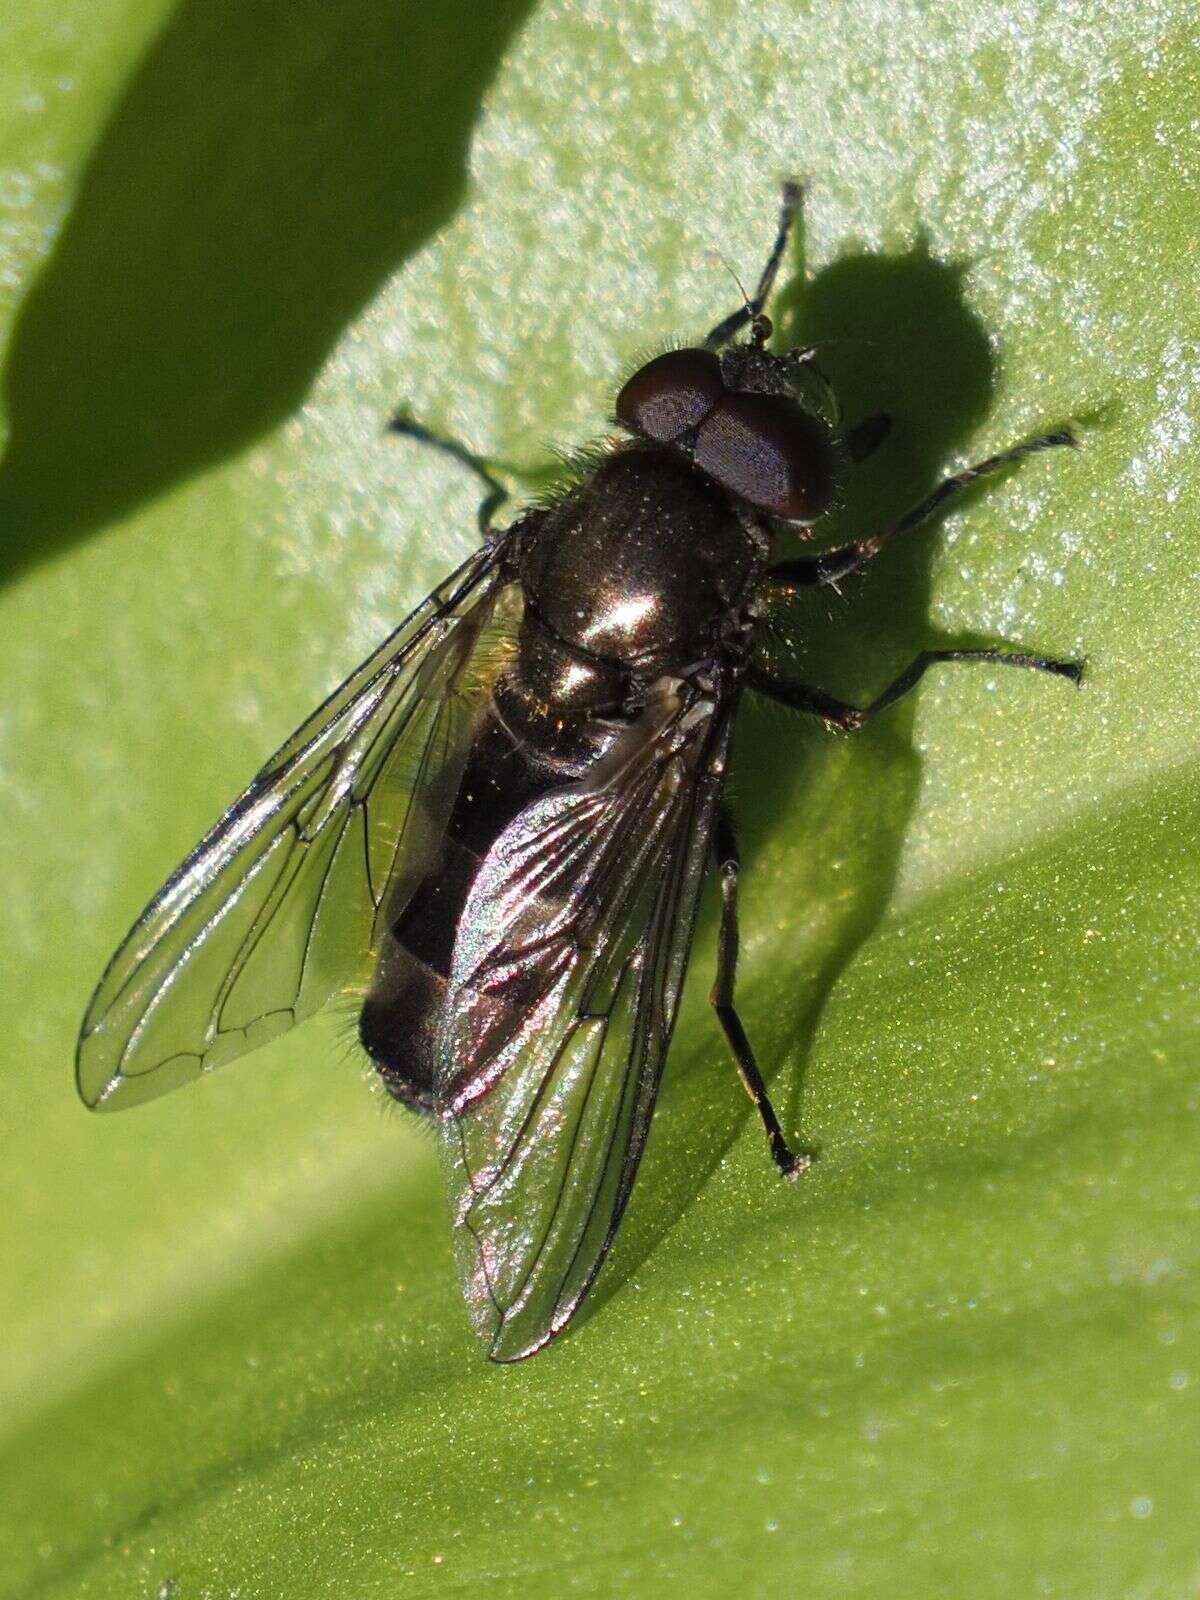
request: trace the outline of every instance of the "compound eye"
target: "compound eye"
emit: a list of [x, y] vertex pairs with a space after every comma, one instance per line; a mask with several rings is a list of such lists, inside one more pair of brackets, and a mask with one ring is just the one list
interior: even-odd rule
[[813, 522], [828, 508], [834, 493], [834, 453], [827, 428], [789, 396], [738, 391], [727, 393], [703, 421], [697, 434], [694, 457], [697, 466], [730, 492], [776, 518], [804, 523]]
[[642, 367], [626, 382], [616, 401], [616, 415], [619, 422], [633, 432], [660, 443], [670, 443], [700, 424], [725, 391], [717, 356], [703, 349], [685, 349], [667, 352], [655, 358]]

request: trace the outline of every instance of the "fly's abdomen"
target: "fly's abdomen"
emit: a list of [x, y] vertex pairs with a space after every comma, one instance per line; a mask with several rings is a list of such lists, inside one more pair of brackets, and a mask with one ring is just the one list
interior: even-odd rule
[[[481, 864], [496, 839], [518, 812], [553, 786], [569, 781], [577, 762], [567, 760], [562, 730], [544, 716], [528, 719], [529, 701], [513, 685], [501, 685], [481, 722], [448, 820], [436, 867], [420, 883], [384, 937], [373, 981], [359, 1017], [359, 1036], [392, 1096], [417, 1110], [436, 1110], [437, 1041], [455, 942], [467, 896]], [[514, 721], [523, 727], [520, 735], [512, 730]], [[503, 713], [497, 708], [496, 698], [505, 702]]]
[[423, 881], [399, 920], [385, 935], [373, 983], [364, 1003], [359, 1022], [359, 1039], [374, 1061], [390, 1093], [416, 1110], [433, 1111], [437, 1026], [447, 982], [455, 929], [480, 858], [448, 837], [439, 874]]

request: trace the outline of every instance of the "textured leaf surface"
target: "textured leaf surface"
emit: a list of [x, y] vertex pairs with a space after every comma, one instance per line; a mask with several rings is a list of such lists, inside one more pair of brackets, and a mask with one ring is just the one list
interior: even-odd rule
[[[1200, 88], [1188, 5], [777, 3], [438, 5], [359, 0], [246, 7], [224, 0], [27, 0], [0, 23], [0, 490], [4, 923], [0, 1595], [15, 1597], [543, 1595], [830, 1593], [1177, 1597], [1198, 1582], [1200, 1334], [1198, 691], [1200, 332], [1194, 265]], [[777, 1183], [704, 1003], [714, 926], [707, 918], [641, 1180], [590, 1312], [569, 1337], [521, 1368], [489, 1369], [462, 1311], [433, 1143], [365, 1089], [340, 1015], [190, 1089], [120, 1118], [89, 1118], [70, 1083], [74, 1031], [101, 966], [149, 894], [288, 731], [472, 544], [473, 492], [451, 466], [381, 432], [396, 402], [522, 463], [594, 435], [628, 362], [657, 341], [705, 329], [735, 294], [720, 256], [751, 278], [769, 239], [779, 176], [811, 178], [804, 256], [789, 262], [779, 315], [787, 337], [818, 340], [851, 417], [885, 407], [897, 425], [836, 516], [842, 533], [903, 511], [949, 466], [1070, 416], [1087, 419], [1083, 454], [1036, 461], [796, 620], [804, 672], [834, 691], [866, 696], [925, 644], [998, 638], [1089, 660], [1086, 687], [950, 668], [869, 734], [842, 741], [763, 708], [740, 723], [733, 783], [746, 856], [744, 1011], [786, 1118], [822, 1156], [796, 1189]]]

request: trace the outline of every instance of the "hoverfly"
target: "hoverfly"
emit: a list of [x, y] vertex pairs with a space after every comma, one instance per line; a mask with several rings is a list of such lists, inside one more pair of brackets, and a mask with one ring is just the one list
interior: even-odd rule
[[895, 702], [937, 661], [976, 661], [1030, 668], [1080, 681], [1078, 664], [990, 649], [926, 651], [864, 708], [770, 673], [759, 654], [771, 613], [807, 586], [836, 583], [933, 514], [955, 490], [1037, 452], [1076, 442], [1067, 430], [1044, 434], [953, 475], [891, 528], [827, 553], [772, 562], [779, 533], [812, 528], [832, 502], [840, 472], [879, 441], [883, 418], [844, 431], [812, 348], [772, 353], [766, 307], [801, 195], [789, 182], [773, 247], [754, 294], [695, 346], [661, 353], [630, 376], [614, 404], [617, 429], [568, 488], [499, 529], [491, 521], [503, 492], [483, 462], [403, 418], [393, 426], [450, 449], [484, 478], [483, 542], [289, 739], [153, 899], [111, 961], [87, 1009], [77, 1052], [78, 1089], [89, 1107], [111, 1109], [147, 1100], [247, 1052], [363, 983], [358, 1035], [392, 1097], [434, 1118], [441, 1133], [462, 1284], [471, 1319], [494, 1361], [528, 1357], [567, 1325], [592, 1285], [621, 1221], [647, 1137], [690, 953], [701, 885], [715, 867], [723, 896], [713, 1004], [781, 1175], [794, 1179], [810, 1160], [787, 1143], [735, 1006], [739, 864], [734, 832], [721, 800], [736, 705], [747, 688], [850, 731]]

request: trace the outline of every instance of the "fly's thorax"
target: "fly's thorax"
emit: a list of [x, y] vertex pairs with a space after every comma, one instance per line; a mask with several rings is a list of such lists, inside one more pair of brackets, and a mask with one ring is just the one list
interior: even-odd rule
[[[611, 742], [613, 719], [623, 719], [630, 683], [626, 675], [599, 663], [594, 671], [550, 639], [539, 639], [535, 621], [527, 615], [522, 634], [522, 648], [515, 667], [500, 680], [493, 693], [492, 708], [513, 741], [560, 783], [573, 781], [585, 773]], [[580, 667], [581, 677], [567, 683], [575, 667]], [[531, 656], [535, 657], [536, 670], [526, 671]], [[553, 698], [563, 684], [565, 699]]]
[[500, 682], [499, 693], [506, 706], [518, 699], [524, 706], [524, 719], [533, 718], [532, 737], [538, 738], [537, 722], [549, 718], [557, 721], [606, 715], [619, 711], [629, 697], [629, 673], [622, 667], [566, 643], [532, 605], [525, 604], [515, 664]]
[[[712, 654], [722, 639], [729, 614], [741, 605], [762, 567], [765, 540], [732, 508], [728, 495], [683, 460], [657, 447], [634, 443], [604, 458], [591, 476], [547, 511], [522, 542], [518, 568], [529, 611], [576, 661], [560, 660], [562, 690], [570, 697], [584, 685], [579, 664], [590, 660], [647, 679], [682, 670]], [[531, 672], [544, 645], [533, 630], [528, 645]]]

